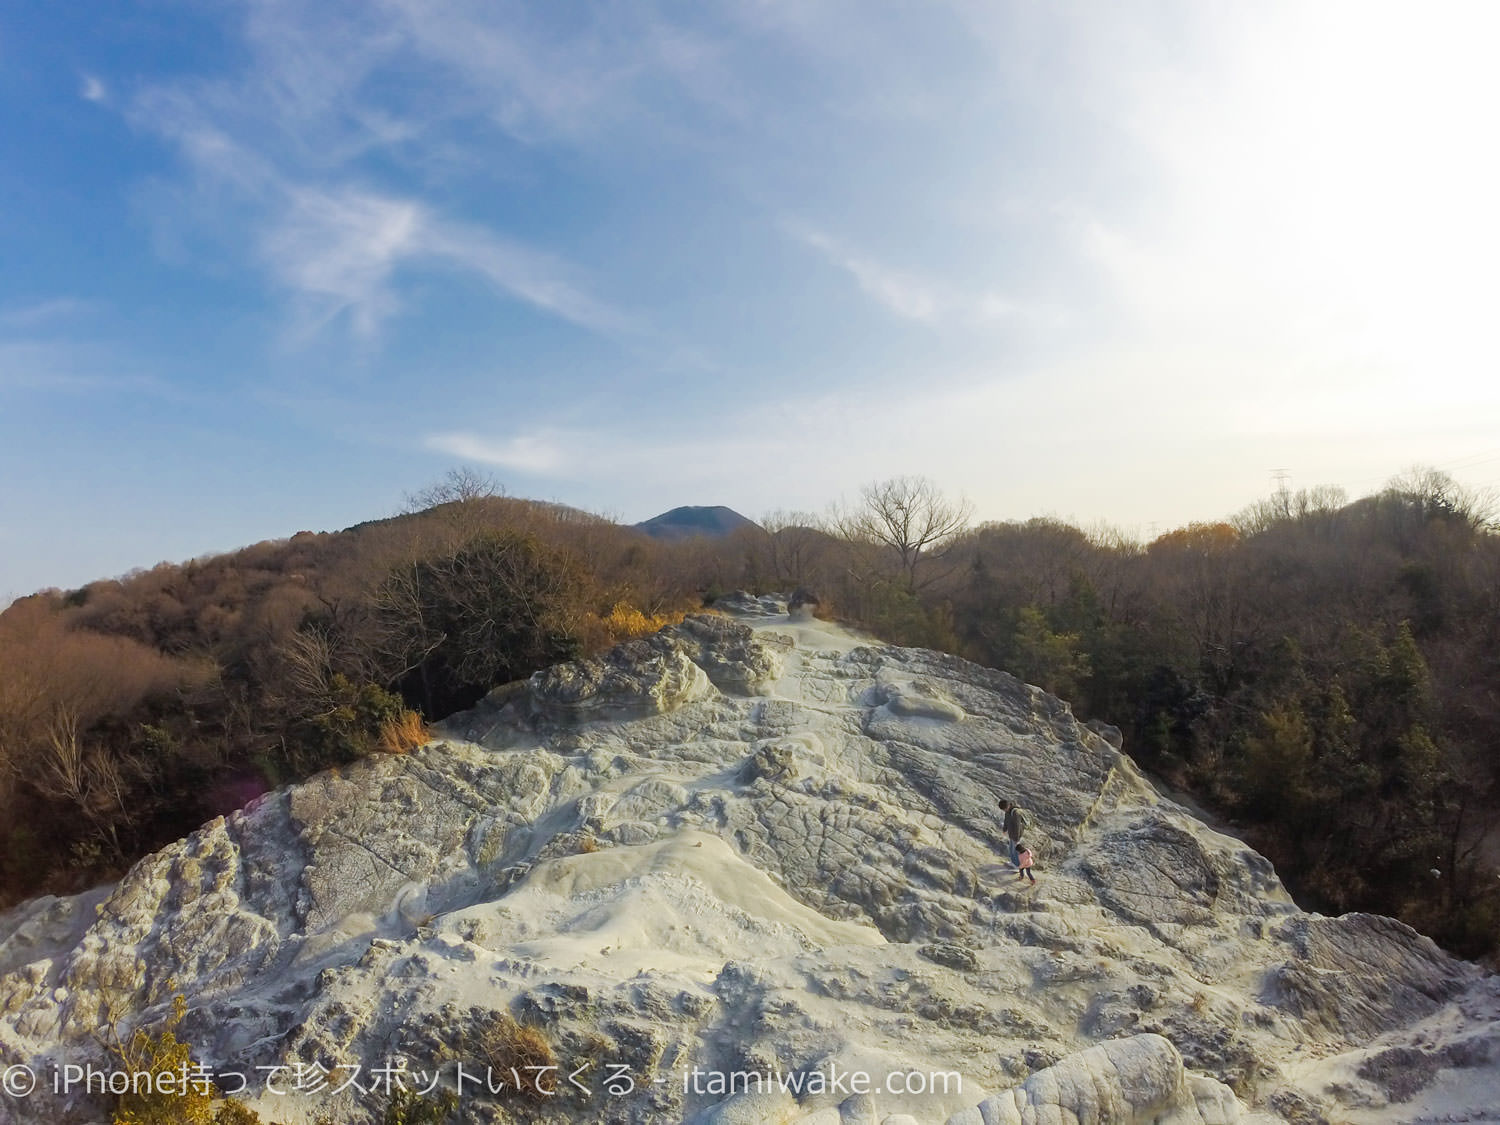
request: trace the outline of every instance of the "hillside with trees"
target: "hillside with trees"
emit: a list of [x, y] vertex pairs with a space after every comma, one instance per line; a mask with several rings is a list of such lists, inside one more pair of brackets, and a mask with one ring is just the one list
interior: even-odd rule
[[1089, 532], [1049, 518], [953, 531], [917, 573], [887, 535], [868, 533], [863, 541], [885, 554], [886, 570], [854, 569], [834, 585], [841, 613], [894, 640], [946, 648], [1015, 674], [1073, 702], [1077, 714], [1117, 725], [1134, 760], [1227, 818], [1273, 862], [1302, 906], [1334, 913], [1359, 909], [1395, 914], [1467, 956], [1493, 951], [1500, 936], [1495, 830], [1500, 771], [1500, 544], [1488, 505], [1440, 473], [1413, 471], [1376, 495], [1349, 504], [1336, 489], [1281, 493], [1223, 522], [1182, 527], [1144, 545], [1107, 530]]
[[971, 526], [969, 508], [916, 477], [869, 485], [855, 504], [823, 515], [776, 512], [725, 537], [664, 541], [569, 508], [508, 498], [480, 475], [458, 471], [393, 517], [334, 533], [310, 534], [19, 600], [0, 616], [0, 904], [115, 877], [136, 857], [275, 786], [371, 753], [399, 753], [425, 738], [424, 724], [471, 705], [494, 686], [657, 627], [727, 590], [815, 590], [828, 612], [894, 642], [944, 649], [1008, 671], [1072, 701], [1079, 716], [1115, 724], [1137, 762], [1228, 820], [1274, 862], [1301, 905], [1326, 911], [1361, 909], [1396, 914], [1466, 956], [1494, 952], [1500, 932], [1494, 829], [1500, 785], [1500, 542], [1485, 504], [1436, 472], [1414, 472], [1353, 503], [1332, 489], [1278, 494], [1222, 522], [1181, 527], [1149, 543], [1048, 518]]
[[[22, 598], [0, 615], [0, 903], [44, 892], [72, 890], [120, 873], [135, 858], [274, 787], [371, 752], [398, 752], [424, 739], [423, 722], [471, 705], [495, 685], [659, 626], [702, 602], [682, 566], [664, 559], [669, 549], [641, 534], [575, 510], [505, 497], [466, 472], [414, 500], [411, 512], [334, 533], [307, 533], [184, 564], [164, 564], [114, 580]], [[676, 553], [696, 560], [697, 549], [686, 545]]]

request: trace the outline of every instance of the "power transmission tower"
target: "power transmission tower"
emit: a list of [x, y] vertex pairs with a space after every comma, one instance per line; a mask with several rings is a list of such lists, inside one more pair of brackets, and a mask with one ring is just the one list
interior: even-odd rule
[[1279, 508], [1283, 518], [1290, 516], [1290, 499], [1289, 482], [1292, 475], [1285, 469], [1278, 468], [1270, 470], [1272, 479], [1276, 486], [1272, 496]]

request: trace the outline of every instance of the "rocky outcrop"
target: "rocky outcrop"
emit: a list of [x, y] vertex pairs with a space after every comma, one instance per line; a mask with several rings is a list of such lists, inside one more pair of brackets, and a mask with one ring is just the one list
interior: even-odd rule
[[[1476, 1106], [1500, 1067], [1500, 996], [1494, 982], [1388, 918], [1323, 918], [1298, 911], [1263, 858], [1160, 798], [1119, 751], [1117, 732], [1080, 726], [1065, 704], [1009, 676], [940, 654], [875, 645], [827, 623], [788, 613], [785, 600], [742, 596], [739, 617], [703, 617], [497, 691], [418, 753], [367, 761], [273, 794], [140, 862], [118, 885], [75, 898], [37, 900], [0, 918], [0, 1069], [106, 1062], [100, 1039], [154, 1023], [180, 992], [189, 1002], [181, 1032], [211, 1066], [245, 1073], [249, 1103], [269, 1120], [380, 1121], [388, 1097], [376, 1088], [289, 1090], [273, 1077], [315, 1066], [364, 1072], [400, 1057], [460, 1088], [463, 1121], [931, 1122], [1404, 1120]], [[500, 1059], [509, 1019], [537, 1028], [559, 1068], [554, 1094], [463, 1082]], [[51, 1091], [0, 1097], [0, 1121], [98, 1121], [98, 1097]], [[996, 800], [1018, 798], [1031, 812], [1040, 883], [1020, 886], [1005, 862]]]
[[1028, 1078], [1022, 1085], [984, 1100], [976, 1107], [951, 1116], [947, 1125], [1034, 1125], [1063, 1120], [1088, 1125], [1123, 1122], [1150, 1122], [1162, 1125], [1227, 1125], [1240, 1119], [1239, 1104], [1232, 1091], [1213, 1080], [1188, 1076], [1177, 1048], [1160, 1035], [1141, 1035], [1107, 1042], [1076, 1053]]
[[1335, 919], [1302, 915], [1284, 922], [1277, 933], [1294, 956], [1267, 971], [1262, 999], [1298, 1018], [1304, 1025], [1349, 1045], [1367, 1041], [1397, 1023], [1416, 1021], [1431, 1015], [1473, 982], [1474, 974], [1405, 925], [1389, 918], [1355, 913]]
[[530, 681], [530, 700], [538, 715], [568, 723], [599, 719], [630, 719], [669, 712], [709, 695], [710, 682], [702, 667], [692, 661], [682, 647], [659, 634], [623, 643], [602, 656], [556, 666], [536, 673]]
[[749, 626], [724, 616], [696, 616], [662, 630], [658, 635], [676, 642], [688, 658], [703, 670], [715, 687], [726, 693], [748, 695], [758, 694], [782, 675], [782, 654], [793, 646], [790, 638], [767, 632], [757, 635]]

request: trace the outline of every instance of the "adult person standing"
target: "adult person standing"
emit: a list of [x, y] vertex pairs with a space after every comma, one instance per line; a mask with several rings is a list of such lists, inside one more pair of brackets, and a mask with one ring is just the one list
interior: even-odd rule
[[1029, 825], [1029, 815], [1015, 803], [1008, 799], [1001, 799], [998, 804], [1004, 815], [1002, 825], [1004, 831], [1008, 839], [1011, 863], [1019, 869], [1019, 860], [1018, 845], [1022, 838], [1025, 830]]

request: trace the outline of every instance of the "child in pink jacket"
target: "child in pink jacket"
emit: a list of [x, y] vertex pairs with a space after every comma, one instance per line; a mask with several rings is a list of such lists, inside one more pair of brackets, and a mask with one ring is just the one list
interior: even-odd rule
[[1018, 861], [1019, 873], [1017, 877], [1018, 881], [1029, 879], [1031, 884], [1035, 886], [1036, 880], [1034, 874], [1031, 869], [1033, 864], [1033, 853], [1023, 842], [1017, 842], [1016, 846]]

